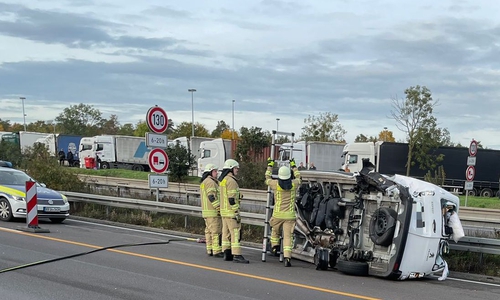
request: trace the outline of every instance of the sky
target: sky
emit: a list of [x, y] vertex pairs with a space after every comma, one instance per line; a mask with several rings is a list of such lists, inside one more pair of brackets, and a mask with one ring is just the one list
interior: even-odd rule
[[[500, 1], [464, 0], [445, 1], [425, 0], [418, 1], [328, 0], [293, 1], [270, 0], [248, 1], [90, 0], [12, 1], [0, 0], [0, 119], [23, 123], [21, 96], [25, 98], [26, 121], [51, 120], [70, 105], [81, 103], [89, 104], [100, 110], [106, 118], [115, 113], [122, 124], [143, 121], [150, 106], [158, 105], [165, 109], [175, 125], [193, 118], [212, 131], [220, 119], [232, 126], [234, 101], [234, 128], [258, 126], [263, 129], [301, 133], [305, 118], [325, 112], [337, 113], [340, 123], [347, 132], [345, 141], [352, 142], [358, 134], [374, 136], [387, 127], [398, 140], [405, 140], [405, 135], [390, 116], [392, 100], [404, 98], [404, 89], [418, 85], [429, 87], [437, 103], [434, 113], [440, 126], [449, 130], [453, 142], [468, 145], [472, 137], [488, 148], [500, 149]], [[196, 89], [192, 96], [187, 89]]]

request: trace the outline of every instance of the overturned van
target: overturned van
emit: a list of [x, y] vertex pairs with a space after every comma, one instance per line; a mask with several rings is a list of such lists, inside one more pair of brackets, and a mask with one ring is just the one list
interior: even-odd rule
[[400, 175], [387, 176], [374, 172], [373, 165], [367, 161], [359, 174], [336, 172], [302, 172], [302, 184], [299, 190], [297, 201], [297, 223], [295, 233], [294, 257], [307, 260], [313, 259], [318, 270], [325, 270], [329, 267], [335, 267], [343, 273], [362, 276], [371, 275], [400, 280], [411, 278], [419, 278], [443, 271], [443, 279], [448, 270], [442, 255], [448, 251], [448, 243], [453, 232], [448, 223], [451, 215], [458, 214], [459, 204], [458, 197], [431, 183]]

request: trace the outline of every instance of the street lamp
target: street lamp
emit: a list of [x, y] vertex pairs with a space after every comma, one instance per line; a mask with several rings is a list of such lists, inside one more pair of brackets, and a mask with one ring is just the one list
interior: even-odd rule
[[234, 110], [235, 100], [232, 100], [232, 140], [234, 140]]
[[387, 140], [387, 127], [384, 127], [384, 140], [382, 141], [386, 142]]
[[276, 131], [280, 131], [278, 129], [279, 125], [278, 127], [280, 119], [281, 118], [276, 118], [277, 123], [277, 127]]
[[24, 131], [27, 131], [26, 122], [26, 118], [25, 118], [26, 116], [25, 111], [24, 100], [27, 98], [23, 97], [20, 97], [20, 98], [22, 101], [23, 118], [24, 122]]
[[196, 92], [196, 89], [188, 89], [188, 92], [191, 92], [192, 96], [192, 136], [194, 136], [194, 92]]

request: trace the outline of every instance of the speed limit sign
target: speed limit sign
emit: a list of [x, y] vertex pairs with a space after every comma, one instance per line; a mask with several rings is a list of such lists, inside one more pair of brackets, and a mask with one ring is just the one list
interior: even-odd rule
[[166, 112], [161, 108], [157, 106], [154, 106], [149, 109], [146, 116], [146, 122], [149, 129], [155, 133], [161, 134], [162, 133], [167, 129], [168, 125], [168, 118]]

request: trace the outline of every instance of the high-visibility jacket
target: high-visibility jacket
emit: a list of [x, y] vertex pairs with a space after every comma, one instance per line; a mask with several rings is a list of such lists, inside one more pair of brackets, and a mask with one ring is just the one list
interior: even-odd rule
[[295, 179], [292, 180], [292, 188], [289, 190], [285, 190], [280, 187], [278, 183], [278, 180], [272, 179], [272, 168], [268, 167], [265, 174], [266, 179], [265, 181], [266, 185], [270, 186], [274, 193], [274, 207], [272, 216], [276, 218], [288, 220], [292, 220], [296, 219], [295, 203], [296, 199], [296, 192], [301, 183], [300, 173], [297, 168], [293, 168]]
[[236, 216], [237, 213], [239, 213], [240, 205], [240, 193], [238, 184], [233, 174], [229, 172], [220, 183], [220, 213], [222, 217], [228, 217], [232, 218]]
[[217, 217], [220, 206], [220, 202], [218, 181], [211, 176], [207, 176], [200, 186], [201, 202], [202, 211], [202, 215], [204, 218], [209, 217]]

